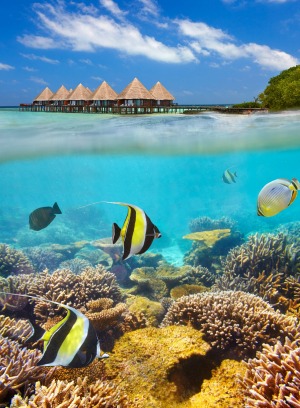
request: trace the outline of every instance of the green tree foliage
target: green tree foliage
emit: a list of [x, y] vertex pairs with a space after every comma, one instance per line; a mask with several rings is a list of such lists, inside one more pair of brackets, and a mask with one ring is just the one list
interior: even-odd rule
[[259, 98], [262, 103], [262, 106], [273, 110], [279, 110], [291, 108], [300, 108], [300, 65], [291, 68], [283, 71], [277, 76], [274, 77], [269, 80], [269, 84], [264, 91], [264, 92], [259, 95]]

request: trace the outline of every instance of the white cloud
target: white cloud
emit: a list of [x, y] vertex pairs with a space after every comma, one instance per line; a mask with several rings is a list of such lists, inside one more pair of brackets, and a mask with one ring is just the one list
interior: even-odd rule
[[1, 63], [0, 64], [0, 70], [5, 70], [7, 71], [15, 69], [16, 68], [12, 66], [7, 64]]
[[33, 82], [34, 82], [38, 84], [44, 85], [48, 85], [48, 84], [44, 79], [37, 77], [31, 76], [33, 77], [28, 78]]
[[27, 71], [28, 72], [33, 72], [38, 71], [36, 69], [31, 67], [26, 66], [22, 68], [24, 69], [23, 70]]
[[156, 17], [159, 15], [159, 12], [157, 4], [151, 0], [139, 0], [142, 5], [142, 13], [149, 14]]
[[105, 8], [114, 16], [120, 19], [124, 19], [125, 15], [126, 17], [127, 12], [122, 11], [119, 7], [117, 3], [116, 3], [112, 0], [100, 0], [101, 5]]
[[22, 37], [20, 36], [17, 37], [17, 41], [26, 46], [31, 48], [44, 49], [51, 49], [58, 48], [59, 44], [54, 39], [47, 37], [32, 35], [23, 35]]
[[32, 60], [40, 60], [40, 61], [52, 64], [57, 64], [60, 62], [57, 60], [51, 59], [44, 56], [38, 56], [34, 54], [25, 54], [21, 53], [20, 55], [27, 59]]
[[143, 56], [153, 60], [169, 63], [179, 63], [197, 61], [193, 51], [188, 47], [184, 45], [179, 45], [175, 47], [168, 46], [152, 37], [142, 34], [135, 26], [128, 22], [123, 21], [120, 23], [107, 16], [103, 15], [97, 17], [88, 14], [74, 13], [71, 14], [64, 9], [62, 1], [55, 8], [50, 4], [39, 4], [35, 9], [39, 20], [39, 24], [49, 33], [50, 38], [49, 43], [51, 43], [51, 37], [59, 41], [60, 46], [76, 51], [82, 51], [93, 52], [100, 48], [104, 48], [113, 49], [129, 56]]
[[91, 79], [98, 81], [101, 81], [102, 83], [103, 80], [104, 79], [98, 76], [91, 76]]
[[80, 59], [79, 62], [92, 66], [90, 65], [93, 65], [92, 61], [89, 59]]
[[212, 55], [214, 54], [226, 60], [233, 60], [243, 58], [251, 58], [255, 63], [259, 64], [262, 68], [274, 70], [282, 70], [298, 64], [297, 59], [283, 51], [272, 49], [266, 45], [261, 45], [253, 43], [236, 45], [233, 38], [222, 30], [211, 27], [204, 23], [195, 23], [188, 20], [176, 20], [177, 23], [182, 34], [192, 39], [191, 46], [194, 50], [202, 54], [205, 51]]

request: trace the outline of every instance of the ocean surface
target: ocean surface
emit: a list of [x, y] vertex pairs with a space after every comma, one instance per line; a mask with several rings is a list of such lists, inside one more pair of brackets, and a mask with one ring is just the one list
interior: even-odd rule
[[[162, 233], [162, 239], [154, 241], [150, 251], [163, 253], [167, 260], [175, 265], [181, 265], [184, 251], [191, 245], [191, 241], [182, 240], [182, 236], [189, 233], [189, 222], [194, 218], [206, 216], [216, 219], [227, 217], [234, 219], [243, 233], [270, 232], [283, 223], [300, 221], [300, 198], [292, 206], [275, 217], [268, 218], [258, 217], [256, 213], [256, 202], [259, 191], [269, 181], [279, 178], [300, 178], [300, 111], [264, 114], [234, 115], [207, 113], [196, 115], [155, 115], [125, 116], [23, 112], [10, 108], [1, 108], [0, 114], [0, 241], [19, 248], [48, 243], [68, 243], [85, 239], [92, 240], [111, 236], [111, 223], [116, 222], [122, 225], [126, 212], [125, 208], [103, 203], [81, 208], [91, 203], [102, 201], [118, 201], [137, 205], [143, 209]], [[63, 213], [45, 230], [38, 233], [28, 229], [28, 215], [37, 207], [52, 206], [54, 202], [58, 203]], [[222, 174], [228, 168], [237, 174], [236, 183], [226, 185], [222, 180]]]

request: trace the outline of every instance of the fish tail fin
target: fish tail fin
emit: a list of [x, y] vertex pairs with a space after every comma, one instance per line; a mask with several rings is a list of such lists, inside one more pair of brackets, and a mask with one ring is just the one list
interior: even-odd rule
[[115, 223], [113, 223], [112, 228], [112, 241], [114, 245], [118, 240], [120, 237], [121, 232], [121, 228]]
[[56, 201], [53, 206], [53, 210], [54, 214], [62, 214], [62, 213]]

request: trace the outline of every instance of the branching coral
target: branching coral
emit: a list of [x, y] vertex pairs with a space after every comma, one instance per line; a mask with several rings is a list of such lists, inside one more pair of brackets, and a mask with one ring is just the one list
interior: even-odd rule
[[51, 272], [58, 268], [59, 264], [63, 261], [63, 257], [60, 253], [52, 251], [46, 248], [38, 247], [29, 247], [24, 249], [25, 253], [31, 262], [36, 272], [40, 272], [47, 269]]
[[[249, 237], [246, 243], [238, 247], [232, 249], [227, 256], [223, 264], [224, 274], [216, 282], [216, 288], [223, 290], [233, 289], [236, 290], [242, 290], [257, 294], [272, 304], [277, 306], [280, 310], [285, 311], [289, 308], [290, 300], [293, 300], [293, 283], [285, 280], [291, 276], [297, 276], [299, 270], [300, 260], [300, 248], [294, 245], [288, 244], [286, 236], [281, 233], [277, 235], [269, 234], [256, 234]], [[294, 283], [297, 285], [297, 278]]]
[[47, 387], [40, 384], [41, 383], [37, 381], [35, 393], [30, 399], [26, 398], [25, 400], [19, 396], [14, 397], [10, 408], [36, 408], [47, 407], [52, 408], [56, 407], [63, 408], [121, 408], [138, 407], [135, 403], [131, 402], [130, 405], [126, 394], [121, 392], [115, 383], [96, 380], [93, 384], [87, 385], [87, 379], [78, 377], [76, 386], [73, 381], [71, 382], [53, 380], [51, 384]]
[[0, 315], [0, 334], [1, 336], [10, 338], [19, 342], [22, 343], [28, 338], [32, 331], [32, 329], [28, 321], [24, 320], [20, 320], [12, 319], [11, 318]]
[[33, 267], [28, 259], [23, 252], [10, 247], [5, 244], [0, 244], [0, 276], [6, 277], [10, 275], [22, 274], [26, 274], [33, 273]]
[[295, 333], [296, 319], [288, 317], [278, 312], [275, 312], [271, 306], [259, 297], [243, 292], [223, 291], [225, 292], [207, 292], [183, 297], [174, 302], [169, 309], [163, 321], [162, 326], [174, 325], [189, 325], [204, 332], [206, 338], [212, 346], [221, 351], [232, 351], [241, 357], [250, 356], [258, 350], [265, 343], [273, 344], [278, 340], [282, 339], [286, 336], [293, 336]]
[[41, 356], [39, 350], [31, 351], [24, 348], [21, 349], [18, 343], [12, 340], [0, 336], [0, 402], [6, 402], [17, 392], [21, 392], [24, 394], [30, 392], [30, 388], [35, 382], [39, 380], [46, 384], [49, 380], [53, 373], [54, 369], [46, 372], [43, 367], [37, 367], [36, 365]]
[[245, 391], [245, 403], [247, 408], [258, 407], [271, 408], [275, 407], [282, 408], [300, 408], [300, 353], [299, 340], [291, 341], [288, 337], [283, 345], [279, 341], [275, 346], [264, 345], [262, 352], [258, 354], [258, 358], [248, 361], [246, 375], [242, 381]]

